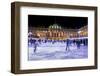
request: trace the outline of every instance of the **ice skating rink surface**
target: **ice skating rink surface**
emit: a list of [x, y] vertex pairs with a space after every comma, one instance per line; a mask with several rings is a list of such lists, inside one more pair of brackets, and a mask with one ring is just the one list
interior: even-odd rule
[[62, 42], [57, 42], [53, 44], [54, 43], [46, 42], [48, 43], [44, 43], [38, 44], [38, 45], [36, 49], [36, 52], [34, 52], [34, 45], [29, 45], [28, 50], [28, 59], [29, 61], [34, 60], [46, 60], [61, 59], [77, 59], [84, 58], [88, 58], [88, 46], [81, 45], [80, 48], [77, 48], [77, 45], [73, 44], [69, 45], [68, 50], [66, 50], [66, 43]]

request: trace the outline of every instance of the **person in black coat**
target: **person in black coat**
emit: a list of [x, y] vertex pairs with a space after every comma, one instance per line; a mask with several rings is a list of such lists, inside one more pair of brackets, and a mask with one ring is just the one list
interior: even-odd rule
[[80, 49], [80, 44], [81, 44], [80, 40], [77, 40], [77, 48]]
[[70, 40], [68, 38], [66, 41], [66, 51], [67, 51], [71, 50], [69, 48]]
[[36, 53], [38, 44], [38, 41], [35, 41], [34, 46], [34, 53]]

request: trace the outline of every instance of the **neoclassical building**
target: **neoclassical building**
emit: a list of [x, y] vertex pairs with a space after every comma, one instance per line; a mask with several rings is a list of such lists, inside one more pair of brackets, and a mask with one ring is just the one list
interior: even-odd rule
[[39, 28], [33, 27], [29, 27], [29, 31], [27, 32], [31, 33], [29, 32], [33, 33], [31, 34], [33, 38], [45, 39], [52, 40], [65, 40], [69, 38], [74, 38], [83, 37], [87, 37], [88, 35], [88, 30], [87, 26], [82, 27], [79, 29], [69, 29], [63, 28], [60, 26], [56, 24], [52, 24], [54, 25], [51, 25], [47, 28], [43, 28], [37, 27]]

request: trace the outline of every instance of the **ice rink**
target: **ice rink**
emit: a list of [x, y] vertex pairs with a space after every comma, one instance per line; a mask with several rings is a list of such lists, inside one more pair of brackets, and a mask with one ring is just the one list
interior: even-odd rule
[[62, 42], [57, 42], [53, 44], [54, 43], [46, 42], [48, 43], [44, 43], [38, 44], [37, 49], [36, 47], [36, 52], [34, 52], [34, 45], [29, 45], [28, 50], [28, 60], [44, 60], [59, 59], [77, 59], [84, 58], [88, 58], [88, 46], [81, 45], [80, 48], [76, 48], [78, 47], [74, 44], [72, 44], [70, 45], [68, 50], [66, 50], [66, 43]]

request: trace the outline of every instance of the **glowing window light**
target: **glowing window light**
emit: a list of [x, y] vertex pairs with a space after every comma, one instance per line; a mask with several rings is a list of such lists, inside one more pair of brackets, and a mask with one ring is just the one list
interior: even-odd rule
[[78, 31], [78, 35], [79, 34], [83, 31]]
[[29, 32], [28, 35], [32, 35], [32, 32]]
[[73, 36], [73, 34], [70, 34], [70, 36]]

